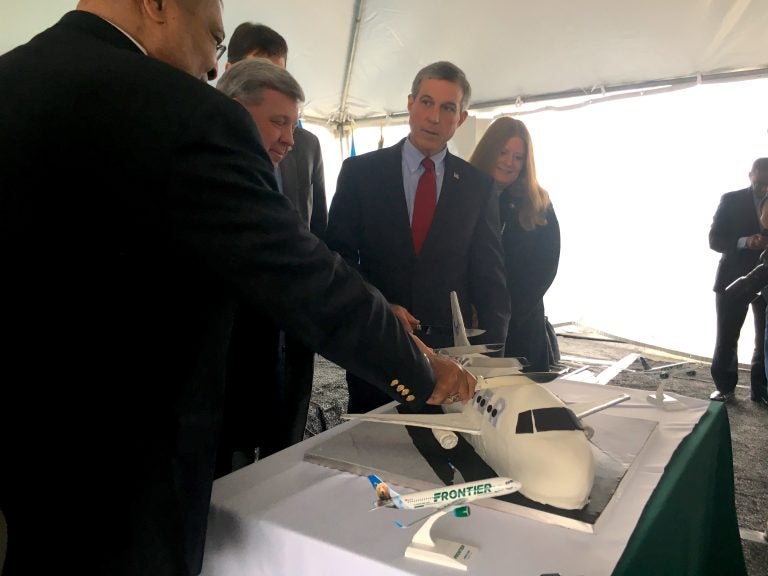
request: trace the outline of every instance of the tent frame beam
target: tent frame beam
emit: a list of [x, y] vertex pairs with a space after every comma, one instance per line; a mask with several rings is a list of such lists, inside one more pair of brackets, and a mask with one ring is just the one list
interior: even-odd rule
[[[593, 94], [595, 98], [577, 104], [561, 106], [551, 106], [546, 109], [568, 109], [623, 98], [634, 97], [687, 88], [705, 83], [719, 83], [768, 77], [768, 67], [763, 68], [701, 74], [700, 75], [616, 85], [595, 87], [590, 90], [576, 89], [528, 96], [485, 101], [471, 104], [470, 111], [480, 111], [523, 104], [589, 96]], [[365, 117], [353, 120], [357, 126], [371, 125], [380, 125], [384, 122], [404, 122], [409, 114], [405, 110], [388, 114]], [[339, 123], [338, 119], [308, 118], [308, 121], [320, 124], [330, 123]], [[521, 111], [508, 114], [523, 114], [531, 112]], [[348, 123], [351, 119], [346, 117], [343, 123]], [[348, 88], [349, 77], [344, 80]], [[346, 106], [346, 97], [344, 97], [344, 106]], [[356, 26], [359, 28], [359, 19]]]

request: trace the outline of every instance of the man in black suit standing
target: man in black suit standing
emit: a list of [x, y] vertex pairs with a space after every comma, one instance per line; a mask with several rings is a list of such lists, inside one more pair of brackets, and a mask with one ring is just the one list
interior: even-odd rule
[[[445, 327], [443, 334], [424, 338], [432, 347], [452, 345], [450, 292], [456, 290], [464, 318], [473, 318], [472, 308], [476, 309], [479, 327], [486, 330], [482, 342], [504, 343], [510, 312], [500, 237], [498, 204], [490, 177], [448, 151], [447, 143], [466, 118], [471, 89], [463, 72], [451, 62], [435, 62], [417, 72], [408, 100], [410, 135], [394, 146], [346, 159], [340, 172], [330, 211], [326, 241], [385, 295], [404, 326], [412, 331], [421, 324]], [[391, 400], [352, 369], [347, 371], [349, 395], [349, 412], [366, 412]]]
[[[80, 574], [188, 576], [200, 573], [223, 394], [224, 361], [235, 303], [246, 301], [337, 363], [357, 371], [413, 409], [455, 397], [466, 401], [474, 391], [474, 379], [454, 363], [423, 353], [379, 294], [309, 232], [276, 189], [271, 163], [245, 108], [201, 81], [215, 78], [224, 36], [220, 0], [80, 0], [78, 8], [26, 44], [0, 56], [0, 259], [3, 263], [2, 333], [4, 398], [0, 405], [0, 506], [7, 523], [8, 544], [4, 576], [54, 573], [66, 564]], [[408, 395], [393, 391], [393, 378], [408, 384]]]
[[[236, 313], [227, 362], [227, 389], [225, 403], [223, 446], [217, 459], [217, 477], [255, 461], [257, 450], [259, 457], [265, 457], [303, 440], [313, 383], [315, 352], [300, 340], [270, 326], [270, 321], [244, 303]], [[291, 146], [286, 154], [272, 158], [279, 190], [290, 202], [313, 234], [322, 239], [328, 224], [323, 161], [319, 139], [301, 126], [294, 126]], [[287, 64], [288, 46], [283, 36], [265, 24], [245, 22], [237, 26], [228, 45], [226, 71], [239, 62], [258, 58], [266, 59], [284, 70]], [[266, 381], [262, 366], [274, 366], [268, 377], [272, 404], [281, 416], [278, 422], [269, 424], [254, 416], [254, 396], [260, 393], [255, 383]]]
[[736, 299], [725, 293], [725, 288], [736, 279], [748, 273], [758, 264], [760, 253], [768, 247], [768, 236], [761, 234], [758, 210], [761, 201], [768, 191], [768, 158], [760, 158], [755, 161], [749, 174], [751, 187], [727, 193], [722, 196], [713, 220], [709, 235], [710, 248], [722, 254], [717, 269], [714, 287], [716, 295], [717, 328], [715, 349], [713, 355], [711, 373], [717, 389], [709, 396], [713, 400], [726, 402], [733, 396], [738, 379], [738, 338], [750, 304], [753, 312], [755, 328], [755, 345], [751, 363], [751, 400], [759, 402], [768, 397], [764, 356], [765, 313], [766, 305], [763, 295], [759, 295], [751, 301]]

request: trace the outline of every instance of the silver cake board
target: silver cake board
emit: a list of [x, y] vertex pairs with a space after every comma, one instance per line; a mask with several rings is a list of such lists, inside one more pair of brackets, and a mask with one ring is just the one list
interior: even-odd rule
[[[332, 468], [361, 475], [376, 474], [387, 482], [415, 490], [425, 490], [452, 483], [475, 480], [497, 475], [460, 436], [460, 446], [450, 451], [441, 448], [428, 429], [370, 422], [361, 423], [335, 435], [307, 451], [304, 457], [306, 461]], [[592, 448], [595, 458], [595, 479], [588, 504], [582, 510], [566, 510], [531, 501], [519, 493], [474, 501], [472, 505], [481, 506], [589, 533], [593, 533], [622, 480], [656, 427], [657, 422], [598, 413], [589, 416], [589, 425], [595, 429]], [[455, 467], [461, 477], [453, 477]]]

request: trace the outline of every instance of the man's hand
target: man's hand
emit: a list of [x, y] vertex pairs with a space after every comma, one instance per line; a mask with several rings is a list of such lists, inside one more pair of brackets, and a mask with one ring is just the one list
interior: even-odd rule
[[390, 303], [389, 306], [398, 318], [409, 334], [413, 334], [414, 330], [420, 323], [420, 321], [411, 315], [407, 309], [397, 304]]
[[436, 354], [417, 337], [412, 334], [412, 337], [418, 346], [426, 354], [436, 378], [436, 384], [432, 394], [426, 403], [433, 405], [449, 404], [457, 401], [466, 402], [473, 397], [477, 381], [475, 377], [463, 368], [455, 361], [445, 356]]
[[768, 248], [768, 237], [761, 234], [754, 234], [746, 238], [746, 244], [747, 248], [757, 250], [763, 250]]

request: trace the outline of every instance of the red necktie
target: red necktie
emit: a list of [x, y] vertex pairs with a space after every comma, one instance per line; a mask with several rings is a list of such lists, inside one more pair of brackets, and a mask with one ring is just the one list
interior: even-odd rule
[[420, 178], [417, 187], [414, 204], [412, 220], [412, 235], [414, 248], [416, 255], [418, 255], [429, 230], [437, 201], [436, 182], [434, 163], [430, 158], [426, 157], [420, 162], [425, 169]]

